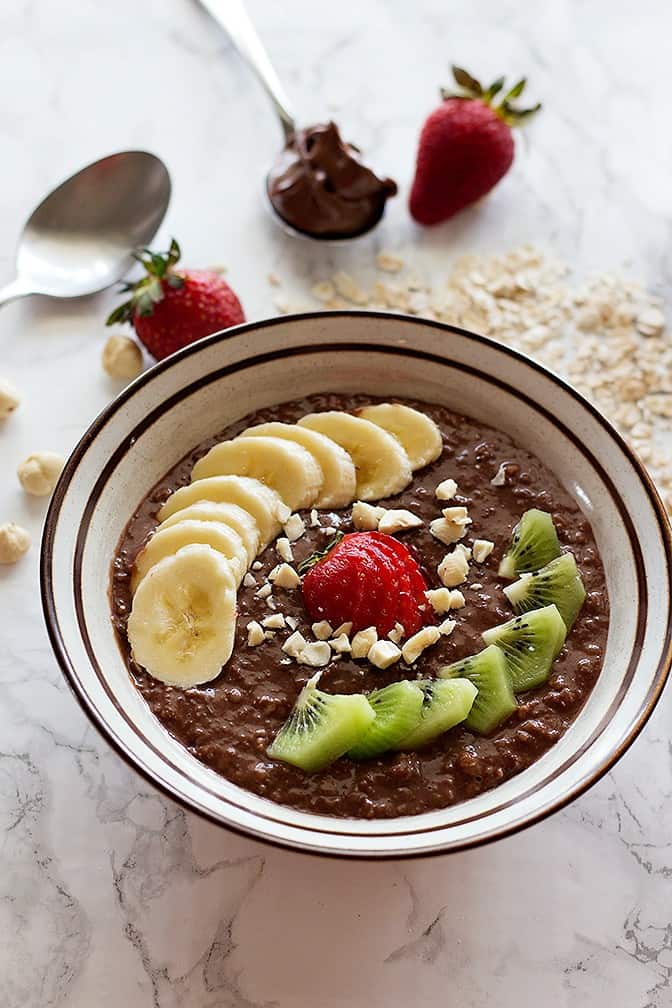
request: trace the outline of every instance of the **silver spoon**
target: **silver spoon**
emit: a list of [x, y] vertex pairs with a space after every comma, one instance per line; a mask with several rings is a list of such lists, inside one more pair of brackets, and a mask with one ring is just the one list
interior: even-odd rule
[[[272, 65], [269, 57], [241, 0], [199, 0], [202, 5], [219, 25], [227, 32], [240, 55], [244, 58], [259, 80], [270, 98], [283, 132], [285, 145], [289, 144], [297, 131], [297, 121], [283, 87]], [[265, 202], [273, 217], [286, 231], [294, 236], [336, 244], [341, 244], [361, 236], [374, 228], [385, 213], [383, 203], [376, 218], [371, 220], [366, 229], [350, 236], [345, 236], [335, 239], [297, 230], [277, 212], [269, 196], [266, 178], [264, 188]]]
[[157, 232], [169, 204], [171, 191], [170, 176], [163, 162], [153, 154], [141, 151], [127, 151], [108, 156], [89, 165], [65, 181], [49, 194], [32, 213], [23, 230], [16, 258], [16, 279], [0, 290], [0, 306], [21, 297], [36, 293], [59, 298], [79, 297], [103, 290], [121, 279], [133, 265], [132, 250], [148, 244]]

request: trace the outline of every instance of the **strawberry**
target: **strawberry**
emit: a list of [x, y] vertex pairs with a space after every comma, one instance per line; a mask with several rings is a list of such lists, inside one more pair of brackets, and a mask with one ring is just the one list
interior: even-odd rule
[[415, 175], [409, 201], [410, 213], [419, 224], [430, 225], [442, 222], [487, 194], [509, 170], [514, 158], [514, 145], [511, 128], [533, 115], [542, 105], [521, 109], [511, 103], [523, 93], [527, 80], [522, 79], [506, 93], [499, 104], [495, 106], [492, 101], [504, 89], [504, 78], [499, 78], [486, 89], [462, 68], [453, 67], [453, 74], [460, 91], [453, 93], [442, 88], [443, 103], [426, 119], [420, 136]]
[[310, 569], [303, 581], [303, 595], [307, 611], [313, 621], [328, 620], [334, 627], [345, 622], [352, 622], [354, 632], [374, 625], [381, 637], [386, 634], [399, 622], [408, 636], [430, 620], [431, 613], [425, 597], [426, 585], [416, 561], [407, 548], [391, 536], [375, 532], [359, 532], [347, 535]]
[[158, 360], [207, 335], [245, 321], [243, 310], [235, 293], [215, 270], [174, 269], [182, 254], [174, 238], [167, 253], [156, 253], [146, 248], [134, 254], [135, 258], [145, 268], [146, 274], [140, 281], [124, 284], [122, 291], [132, 293], [131, 298], [116, 309], [107, 320], [108, 325], [127, 321], [132, 324], [138, 337], [152, 355]]

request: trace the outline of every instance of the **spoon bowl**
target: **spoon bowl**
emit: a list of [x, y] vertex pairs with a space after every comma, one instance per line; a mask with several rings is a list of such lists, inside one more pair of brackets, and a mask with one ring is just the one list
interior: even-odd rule
[[70, 177], [49, 194], [33, 212], [23, 230], [17, 254], [17, 279], [0, 293], [0, 304], [18, 297], [34, 293], [61, 298], [78, 297], [101, 291], [121, 279], [132, 266], [134, 249], [148, 244], [156, 233], [164, 217], [170, 200], [171, 188], [170, 176], [163, 162], [155, 155], [142, 151], [127, 151], [108, 156], [89, 165]]

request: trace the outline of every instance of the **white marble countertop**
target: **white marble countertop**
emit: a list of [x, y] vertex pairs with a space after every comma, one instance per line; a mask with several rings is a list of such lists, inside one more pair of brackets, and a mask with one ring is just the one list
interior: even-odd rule
[[[470, 853], [400, 864], [339, 863], [273, 850], [228, 833], [186, 813], [151, 789], [112, 753], [89, 725], [61, 677], [43, 628], [37, 583], [37, 547], [17, 567], [0, 571], [0, 1002], [4, 1008], [270, 1008], [429, 1008], [438, 1005], [505, 1008], [536, 1004], [557, 1008], [664, 1008], [672, 1003], [672, 757], [669, 690], [643, 735], [609, 775], [566, 811], [514, 838]], [[166, 158], [174, 179], [174, 198], [162, 236], [178, 235], [191, 265], [225, 262], [250, 319], [273, 313], [266, 275], [272, 269], [301, 285], [335, 267], [371, 259], [372, 247], [414, 244], [441, 264], [468, 248], [506, 249], [526, 239], [544, 243], [585, 270], [625, 265], [662, 293], [672, 280], [669, 100], [672, 83], [669, 49], [672, 15], [658, 0], [601, 0], [524, 4], [517, 0], [374, 0], [323, 5], [307, 0], [249, 0], [250, 10], [306, 122], [330, 114], [404, 189], [376, 235], [349, 249], [318, 249], [287, 239], [265, 215], [259, 196], [262, 173], [280, 138], [264, 95], [222, 35], [192, 0], [14, 2], [0, 6], [0, 235], [0, 280], [11, 279], [13, 243], [26, 213], [52, 183], [96, 157], [122, 147], [146, 146]], [[0, 520], [16, 519], [38, 538], [45, 505], [24, 498], [12, 473], [25, 454], [41, 447], [67, 452], [115, 391], [100, 369], [103, 319], [113, 298], [109, 295], [79, 303], [16, 302], [0, 314], [0, 367], [25, 393], [21, 409], [0, 432]], [[404, 211], [417, 131], [453, 59], [488, 74], [527, 73], [546, 106], [512, 172], [485, 207], [431, 233], [418, 235]]]

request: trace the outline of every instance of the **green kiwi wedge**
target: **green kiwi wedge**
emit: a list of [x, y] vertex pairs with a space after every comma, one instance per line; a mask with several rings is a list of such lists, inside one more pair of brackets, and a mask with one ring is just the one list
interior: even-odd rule
[[550, 605], [518, 616], [505, 623], [486, 630], [481, 636], [487, 645], [496, 644], [503, 650], [514, 693], [534, 688], [546, 682], [549, 676], [553, 661], [563, 646], [567, 631], [565, 624], [556, 606]]
[[498, 572], [501, 577], [513, 578], [522, 573], [537, 571], [561, 554], [561, 550], [556, 531], [550, 514], [538, 509], [531, 509], [525, 512], [514, 529], [510, 546], [500, 563]]
[[490, 645], [480, 652], [440, 669], [438, 673], [439, 677], [450, 679], [460, 677], [468, 679], [478, 690], [474, 703], [464, 723], [467, 728], [481, 735], [489, 735], [513, 713], [517, 705], [507, 668], [505, 655], [501, 648], [495, 645]]
[[358, 760], [374, 757], [392, 748], [405, 737], [419, 724], [425, 695], [422, 689], [414, 682], [405, 680], [396, 682], [367, 694], [367, 699], [375, 713], [375, 717], [359, 740], [347, 753], [350, 758]]
[[515, 612], [519, 614], [551, 604], [555, 604], [568, 630], [572, 627], [587, 595], [572, 553], [564, 553], [536, 572], [522, 574], [519, 580], [503, 589]]
[[417, 686], [423, 691], [423, 700], [420, 721], [412, 731], [392, 747], [397, 750], [409, 751], [417, 749], [431, 742], [446, 731], [466, 719], [476, 698], [477, 689], [468, 679], [462, 678], [437, 680], [417, 680]]
[[288, 718], [267, 750], [270, 757], [293, 765], [309, 773], [319, 771], [351, 749], [366, 732], [375, 718], [375, 712], [363, 694], [344, 695], [324, 693], [317, 688], [319, 672], [303, 688]]

